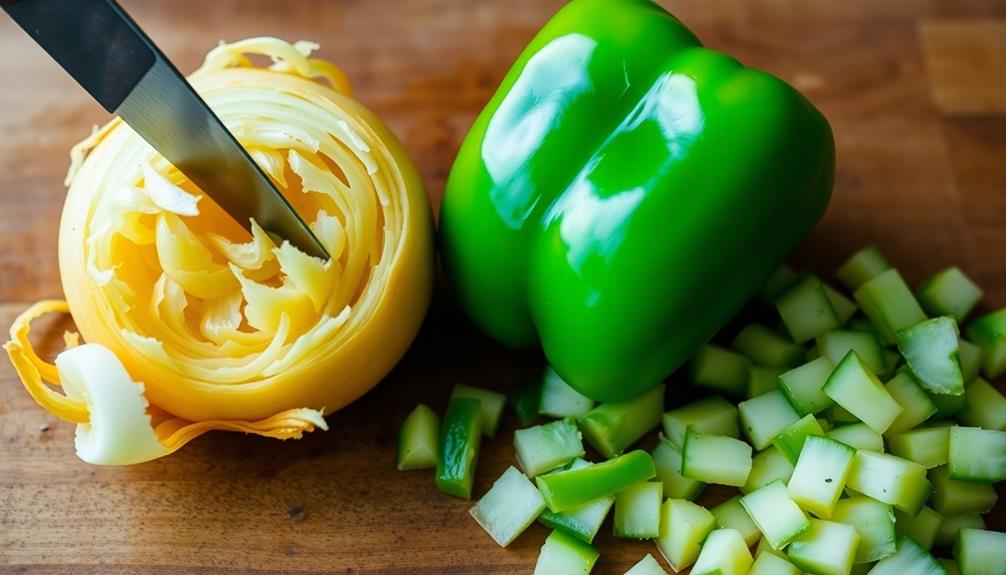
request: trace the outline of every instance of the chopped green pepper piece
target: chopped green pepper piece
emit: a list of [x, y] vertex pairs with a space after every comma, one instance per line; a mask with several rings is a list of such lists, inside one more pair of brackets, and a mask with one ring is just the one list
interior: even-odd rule
[[935, 540], [935, 544], [945, 546], [953, 546], [961, 528], [985, 529], [985, 522], [980, 514], [974, 513], [964, 513], [945, 516], [938, 529]]
[[820, 427], [825, 435], [829, 431], [833, 428], [832, 422], [826, 419], [818, 418], [817, 422]]
[[681, 407], [666, 412], [663, 416], [663, 430], [669, 442], [679, 450], [683, 445], [686, 432], [690, 427], [701, 433], [739, 437], [738, 408], [721, 397], [715, 396], [696, 401]]
[[710, 511], [716, 519], [717, 525], [721, 528], [735, 529], [741, 534], [747, 546], [754, 546], [762, 536], [758, 527], [751, 519], [740, 500], [741, 496], [735, 496], [712, 508]]
[[912, 429], [936, 413], [937, 408], [910, 370], [902, 369], [884, 386], [888, 392], [902, 408], [901, 412], [884, 433], [891, 434], [896, 434]]
[[755, 364], [772, 367], [791, 367], [800, 364], [803, 360], [805, 352], [803, 348], [776, 333], [766, 326], [759, 324], [750, 324], [741, 330], [734, 339], [732, 343], [732, 348], [752, 360]]
[[613, 459], [584, 468], [563, 470], [537, 477], [536, 482], [545, 499], [550, 510], [557, 512], [568, 510], [604, 496], [616, 493], [629, 485], [654, 478], [656, 474], [653, 459], [643, 450], [632, 451]]
[[782, 557], [776, 554], [764, 552], [757, 556], [748, 575], [800, 575], [800, 569]]
[[947, 575], [943, 566], [924, 549], [910, 537], [902, 535], [898, 539], [896, 553], [879, 561], [869, 573], [873, 575]]
[[794, 470], [794, 465], [774, 446], [770, 446], [757, 454], [752, 458], [752, 468], [746, 484], [739, 488], [742, 493], [746, 494], [756, 490], [774, 481], [778, 480], [784, 483], [788, 482]]
[[403, 423], [398, 435], [397, 466], [399, 470], [425, 469], [435, 467], [437, 463], [438, 445], [439, 417], [425, 404], [418, 404]]
[[943, 516], [928, 506], [923, 506], [915, 516], [895, 509], [896, 527], [899, 534], [909, 536], [921, 547], [927, 551], [931, 549], [940, 525], [943, 521]]
[[965, 386], [977, 377], [981, 369], [983, 358], [983, 352], [981, 347], [962, 338], [959, 342], [959, 348], [958, 353], [961, 372]]
[[855, 528], [849, 525], [829, 521], [812, 519], [808, 530], [794, 539], [787, 550], [787, 556], [792, 563], [807, 572], [817, 575], [850, 575], [860, 538]]
[[897, 343], [908, 365], [922, 386], [931, 394], [958, 395], [964, 392], [964, 382], [958, 357], [959, 337], [956, 323], [951, 317], [939, 317], [924, 321], [897, 332]]
[[818, 357], [801, 366], [784, 373], [779, 377], [780, 389], [799, 414], [806, 415], [818, 413], [829, 407], [835, 402], [823, 392], [824, 385], [834, 369], [834, 365], [828, 357]]
[[915, 429], [897, 434], [892, 434], [887, 437], [889, 450], [892, 454], [919, 464], [927, 468], [933, 468], [947, 463], [949, 451], [949, 427], [943, 426], [934, 426]]
[[506, 547], [535, 520], [545, 508], [544, 500], [534, 485], [527, 477], [515, 468], [511, 466], [496, 480], [491, 488], [470, 510], [470, 514], [500, 547]]
[[461, 384], [456, 384], [453, 389], [451, 398], [467, 398], [476, 399], [481, 402], [481, 412], [482, 432], [485, 437], [494, 437], [506, 402], [506, 396], [497, 392], [468, 386]]
[[543, 382], [541, 378], [528, 378], [520, 384], [508, 398], [508, 402], [517, 417], [519, 424], [523, 426], [527, 425], [539, 416], [543, 386]]
[[746, 397], [749, 399], [779, 388], [779, 376], [786, 371], [787, 368], [759, 366], [751, 365], [748, 371], [748, 384]]
[[693, 385], [722, 392], [735, 397], [743, 397], [746, 391], [747, 379], [747, 369], [751, 362], [746, 356], [712, 344], [707, 344], [690, 361], [688, 367], [689, 375]]
[[799, 420], [800, 416], [780, 390], [776, 390], [742, 402], [737, 406], [744, 431], [750, 440], [755, 449], [760, 450], [770, 445], [772, 439], [790, 425]]
[[738, 439], [722, 436], [700, 434], [689, 428], [682, 452], [682, 476], [707, 483], [736, 486], [741, 486], [746, 483], [752, 466], [752, 450], [750, 445]]
[[967, 330], [969, 338], [983, 349], [983, 374], [991, 380], [1006, 372], [1006, 307], [986, 315], [972, 322]]
[[539, 408], [540, 413], [548, 416], [560, 418], [565, 417], [579, 417], [590, 411], [594, 407], [594, 402], [567, 384], [551, 367], [546, 367], [542, 382], [542, 390]]
[[909, 513], [917, 513], [932, 492], [932, 487], [926, 477], [926, 468], [916, 463], [888, 454], [859, 450], [853, 458], [852, 468], [848, 480], [848, 486], [857, 492], [893, 506]]
[[850, 290], [855, 290], [863, 284], [891, 268], [885, 257], [875, 246], [868, 246], [858, 251], [838, 268], [836, 275]]
[[855, 449], [829, 438], [818, 436], [808, 436], [806, 440], [787, 487], [790, 498], [804, 509], [821, 518], [830, 518], [833, 509], [842, 493], [851, 470]]
[[[546, 507], [539, 516], [539, 522], [550, 528], [559, 529], [590, 544], [596, 535], [614, 503], [615, 495], [607, 495], [566, 511], [557, 513], [550, 510]], [[577, 469], [591, 466], [593, 464], [582, 459], [576, 459], [570, 464], [569, 469]]]
[[481, 430], [481, 404], [479, 400], [467, 398], [457, 398], [449, 400], [440, 431], [439, 456], [436, 468], [436, 485], [441, 491], [465, 499], [470, 499], [473, 482], [480, 448]]
[[763, 536], [759, 541], [755, 553], [756, 558], [766, 554], [771, 555], [783, 559], [787, 558], [784, 551], [782, 551], [773, 549], [768, 540], [768, 539]]
[[822, 437], [825, 433], [817, 419], [812, 415], [807, 415], [788, 427], [776, 436], [771, 442], [791, 463], [796, 464], [805, 441], [807, 437], [813, 435]]
[[1000, 575], [1006, 571], [1006, 533], [979, 529], [966, 528], [960, 530], [954, 549], [954, 555], [958, 563], [962, 575]]
[[659, 536], [661, 509], [661, 504], [663, 500], [663, 482], [642, 482], [628, 487], [616, 493], [613, 533], [616, 538], [637, 539], [651, 539]]
[[843, 323], [836, 312], [822, 282], [813, 275], [807, 275], [793, 285], [776, 300], [776, 307], [792, 338], [798, 343], [803, 343], [827, 331], [838, 328]]
[[821, 335], [816, 340], [817, 346], [823, 356], [829, 359], [831, 363], [837, 365], [847, 354], [850, 350], [854, 350], [864, 363], [877, 374], [887, 374], [891, 366], [889, 366], [885, 348], [875, 333], [858, 331], [842, 330], [832, 330]]
[[839, 326], [845, 326], [859, 309], [854, 301], [837, 290], [826, 284], [823, 284], [824, 290], [832, 306], [839, 321]]
[[741, 497], [741, 503], [773, 549], [780, 550], [787, 546], [791, 541], [810, 528], [809, 520], [803, 511], [789, 496], [786, 486], [777, 480]]
[[966, 388], [967, 404], [966, 408], [957, 414], [959, 421], [966, 425], [1001, 431], [1006, 431], [1006, 397], [985, 380], [979, 377], [972, 381]]
[[856, 449], [880, 452], [884, 452], [884, 443], [883, 436], [872, 429], [864, 423], [860, 422], [838, 426], [826, 432], [826, 436]]
[[[936, 421], [945, 420], [955, 416], [968, 409], [969, 404], [968, 393], [969, 386], [965, 384], [965, 394], [955, 395], [927, 394], [937, 409], [936, 413], [930, 417], [930, 421]], [[976, 377], [971, 381], [974, 382], [980, 379]]]
[[623, 575], [667, 575], [656, 559], [651, 554], [647, 554], [643, 559], [638, 562]]
[[689, 501], [671, 498], [664, 501], [661, 508], [660, 534], [657, 540], [657, 547], [676, 573], [693, 564], [700, 552], [702, 543], [714, 528], [716, 524], [714, 516], [706, 509]]
[[836, 503], [831, 520], [853, 526], [860, 536], [860, 543], [857, 548], [855, 560], [856, 564], [873, 562], [896, 553], [896, 540], [895, 517], [891, 506], [865, 496], [857, 496], [840, 500]]
[[594, 547], [559, 530], [554, 530], [547, 538], [541, 549], [535, 568], [534, 575], [555, 575], [559, 574], [580, 575], [586, 575], [591, 571], [599, 556], [599, 552]]
[[677, 499], [694, 500], [705, 487], [706, 483], [685, 477], [681, 474], [682, 460], [680, 451], [665, 437], [661, 435], [660, 439], [651, 452], [656, 470], [657, 478], [664, 483], [664, 496]]
[[826, 418], [836, 424], [855, 423], [860, 421], [856, 416], [840, 405], [836, 404], [832, 404], [827, 410], [825, 414]]
[[890, 269], [880, 274], [863, 284], [855, 291], [854, 296], [865, 314], [877, 328], [878, 332], [885, 343], [892, 344], [896, 342], [896, 332], [925, 320], [926, 316], [896, 269]]
[[664, 385], [660, 385], [638, 397], [627, 401], [600, 404], [578, 419], [578, 424], [586, 439], [604, 458], [611, 458], [621, 454], [624, 450], [652, 430], [660, 425], [664, 401]]
[[582, 457], [585, 453], [581, 440], [580, 432], [572, 418], [567, 418], [549, 423], [529, 428], [516, 430], [514, 436], [514, 445], [517, 457], [523, 471], [532, 477], [567, 464], [575, 458]]
[[739, 532], [734, 529], [716, 529], [709, 534], [690, 573], [694, 575], [746, 575], [751, 567], [753, 560], [747, 545]]
[[875, 432], [883, 434], [902, 411], [901, 407], [888, 392], [870, 369], [862, 361], [854, 350], [849, 352], [842, 361], [838, 363], [823, 388], [824, 392], [836, 402], [872, 428]]
[[971, 481], [993, 483], [1006, 479], [1006, 431], [991, 430], [974, 427], [955, 427], [949, 427], [949, 462], [948, 467], [950, 478]]
[[934, 316], [951, 316], [958, 322], [962, 322], [982, 298], [983, 293], [981, 289], [970, 280], [957, 266], [942, 270], [924, 282], [918, 289], [918, 301], [926, 312]]
[[947, 466], [940, 466], [929, 471], [929, 478], [933, 485], [932, 502], [934, 509], [944, 516], [949, 515], [967, 513], [986, 513], [993, 508], [998, 498], [996, 491], [991, 484], [957, 480], [950, 477]]

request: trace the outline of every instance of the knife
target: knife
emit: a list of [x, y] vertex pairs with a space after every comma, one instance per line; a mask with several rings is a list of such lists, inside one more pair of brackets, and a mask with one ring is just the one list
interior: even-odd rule
[[153, 147], [240, 224], [250, 230], [252, 217], [265, 231], [288, 241], [308, 254], [325, 259], [329, 256], [310, 229], [218, 118], [165, 56], [114, 0], [0, 0], [0, 6], [107, 111], [119, 116]]

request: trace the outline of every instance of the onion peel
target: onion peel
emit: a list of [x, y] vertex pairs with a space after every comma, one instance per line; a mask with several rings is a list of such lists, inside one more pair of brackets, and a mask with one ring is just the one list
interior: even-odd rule
[[[252, 234], [245, 231], [117, 117], [72, 149], [59, 241], [59, 261], [65, 301], [49, 300], [32, 305], [14, 321], [5, 348], [28, 393], [47, 411], [77, 426], [77, 454], [90, 463], [116, 465], [136, 463], [167, 455], [209, 430], [228, 430], [288, 440], [327, 425], [324, 417], [362, 395], [388, 373], [415, 337], [430, 301], [433, 265], [432, 214], [416, 168], [396, 138], [375, 115], [355, 101], [345, 75], [331, 63], [310, 56], [317, 44], [255, 38], [215, 47], [189, 81], [314, 230], [333, 258], [324, 262], [277, 241], [252, 222]], [[45, 313], [71, 313], [80, 335], [65, 334], [66, 348], [51, 364], [37, 355], [29, 338], [31, 322]], [[256, 67], [250, 55], [268, 56], [269, 67]]]

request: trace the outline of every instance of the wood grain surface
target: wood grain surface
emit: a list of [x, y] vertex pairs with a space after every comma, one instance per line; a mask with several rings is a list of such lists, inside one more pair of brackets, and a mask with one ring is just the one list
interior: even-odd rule
[[[45, 414], [24, 392], [6, 361], [0, 361], [0, 573], [65, 574], [530, 573], [547, 530], [536, 525], [503, 551], [466, 515], [470, 504], [438, 493], [429, 472], [394, 471], [394, 437], [399, 422], [420, 398], [440, 411], [455, 381], [508, 391], [518, 379], [541, 369], [540, 356], [501, 349], [467, 326], [441, 285], [422, 335], [394, 373], [363, 400], [330, 417], [331, 431], [288, 443], [221, 433], [201, 438], [172, 457], [122, 470], [83, 465], [73, 454], [71, 427]], [[987, 307], [1006, 306], [1006, 1], [993, 0], [678, 0], [666, 4], [708, 44], [774, 73], [802, 88], [832, 122], [837, 142], [838, 172], [834, 198], [826, 216], [797, 252], [795, 261], [827, 276], [840, 260], [865, 243], [878, 243], [913, 284], [942, 266], [956, 262], [987, 290]], [[182, 70], [192, 70], [215, 42], [265, 34], [321, 42], [321, 55], [342, 65], [355, 85], [359, 99], [383, 116], [413, 154], [437, 207], [452, 158], [465, 131], [514, 58], [561, 2], [557, 0], [124, 0], [124, 4]], [[9, 21], [0, 17], [0, 327], [31, 301], [60, 295], [56, 255], [56, 235], [68, 149], [106, 116]], [[653, 543], [614, 541], [608, 524], [596, 540], [602, 556], [594, 573], [617, 575], [654, 548]], [[475, 491], [480, 496], [513, 459], [511, 441], [514, 422], [508, 417], [496, 439], [484, 445]], [[44, 348], [55, 352], [63, 324], [37, 330]], [[989, 525], [1006, 529], [1006, 504], [1000, 504]], [[707, 503], [729, 492], [712, 490], [702, 498]]]

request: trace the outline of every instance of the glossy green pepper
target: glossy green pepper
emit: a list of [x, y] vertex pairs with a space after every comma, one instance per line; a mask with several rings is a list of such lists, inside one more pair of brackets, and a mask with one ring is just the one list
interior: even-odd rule
[[573, 0], [542, 29], [517, 61], [465, 139], [449, 177], [441, 211], [442, 261], [463, 307], [478, 326], [505, 345], [524, 347], [540, 343], [552, 367], [577, 390], [597, 401], [626, 400], [656, 385], [684, 362], [742, 307], [819, 219], [828, 204], [834, 177], [834, 142], [828, 122], [799, 92], [774, 76], [743, 66], [729, 56], [705, 48], [679, 20], [648, 0]]

